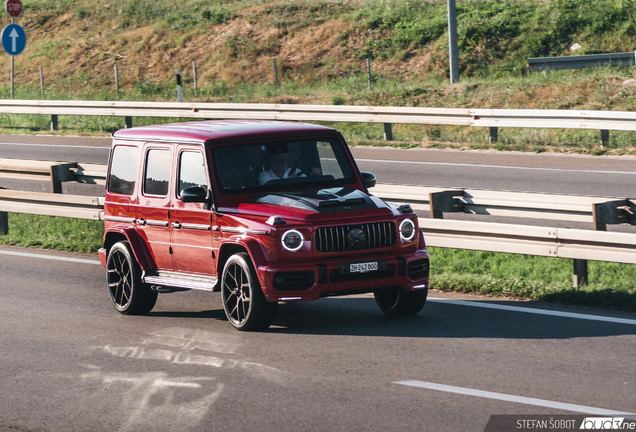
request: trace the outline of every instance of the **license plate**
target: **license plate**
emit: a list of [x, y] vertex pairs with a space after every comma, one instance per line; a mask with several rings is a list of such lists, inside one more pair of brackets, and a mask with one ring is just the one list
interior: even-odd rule
[[378, 262], [367, 262], [365, 263], [354, 263], [350, 264], [350, 270], [349, 268], [350, 273], [365, 273], [370, 271], [374, 271], [378, 270]]

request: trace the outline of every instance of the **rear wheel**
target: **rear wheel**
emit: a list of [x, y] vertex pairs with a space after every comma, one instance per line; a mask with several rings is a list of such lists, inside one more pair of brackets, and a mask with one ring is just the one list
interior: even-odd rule
[[157, 293], [151, 290], [149, 286], [145, 284], [141, 281], [141, 269], [131, 253], [128, 242], [122, 241], [113, 245], [109, 252], [107, 260], [107, 273], [109, 294], [114, 306], [120, 313], [128, 315], [147, 314], [154, 306], [157, 299]]
[[222, 276], [221, 287], [223, 304], [226, 316], [230, 322], [236, 329], [244, 331], [267, 329], [274, 320], [278, 305], [276, 302], [270, 303], [265, 299], [255, 271], [248, 254], [243, 252], [232, 255], [225, 264]]
[[427, 297], [428, 289], [423, 289], [412, 291], [404, 291], [399, 288], [394, 287], [379, 290], [374, 292], [374, 296], [377, 304], [384, 313], [389, 316], [400, 316], [417, 314], [424, 307]]

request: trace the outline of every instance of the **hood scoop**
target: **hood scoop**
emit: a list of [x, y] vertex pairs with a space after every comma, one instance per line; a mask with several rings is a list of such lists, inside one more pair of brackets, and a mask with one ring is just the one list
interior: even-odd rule
[[373, 209], [378, 208], [374, 201], [370, 199], [368, 195], [356, 189], [348, 188], [333, 188], [331, 189], [307, 190], [291, 192], [272, 193], [256, 197], [255, 202], [263, 204], [272, 204], [303, 209], [319, 213], [328, 212], [367, 209]]
[[331, 208], [341, 206], [354, 206], [366, 204], [367, 201], [363, 198], [351, 198], [353, 199], [335, 200], [319, 201], [319, 208]]

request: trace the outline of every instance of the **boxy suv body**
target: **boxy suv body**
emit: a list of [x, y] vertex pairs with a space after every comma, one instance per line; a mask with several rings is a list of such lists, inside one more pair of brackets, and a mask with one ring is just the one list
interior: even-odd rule
[[226, 315], [231, 324], [239, 330], [265, 329], [273, 322], [278, 302], [314, 300], [326, 296], [373, 292], [380, 308], [388, 315], [404, 315], [418, 313], [424, 305], [428, 289], [429, 259], [416, 216], [408, 205], [398, 206], [386, 203], [367, 192], [375, 183], [375, 176], [359, 171], [342, 135], [334, 129], [301, 123], [265, 121], [201, 121], [126, 129], [114, 133], [106, 186], [104, 247], [99, 251], [100, 261], [107, 270], [108, 287], [115, 309], [124, 314], [145, 314], [154, 307], [158, 294], [193, 289], [220, 291]]

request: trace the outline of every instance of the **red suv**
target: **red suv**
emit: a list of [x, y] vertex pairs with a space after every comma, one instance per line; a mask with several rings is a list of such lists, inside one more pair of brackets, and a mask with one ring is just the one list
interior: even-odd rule
[[225, 313], [231, 324], [239, 330], [265, 329], [273, 322], [279, 302], [306, 301], [328, 296], [373, 292], [380, 309], [390, 316], [416, 314], [424, 306], [428, 290], [429, 258], [416, 215], [409, 206], [388, 204], [367, 192], [376, 183], [373, 174], [360, 172], [341, 134], [334, 129], [302, 123], [269, 121], [201, 121], [125, 129], [114, 133], [106, 187], [104, 247], [99, 250], [100, 261], [107, 270], [108, 287], [114, 307], [123, 314], [145, 314], [155, 306], [157, 294], [194, 289], [221, 292]]

